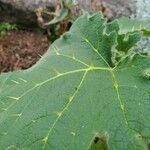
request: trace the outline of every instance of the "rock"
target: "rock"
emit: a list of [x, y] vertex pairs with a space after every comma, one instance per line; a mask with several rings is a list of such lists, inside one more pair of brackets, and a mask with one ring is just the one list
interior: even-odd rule
[[3, 3], [1, 0], [0, 3], [0, 22], [6, 22], [13, 23], [17, 24], [22, 25], [25, 27], [32, 27], [30, 26], [34, 27], [37, 26], [36, 16], [34, 12], [30, 11], [26, 11], [20, 8], [16, 7], [15, 6], [8, 3]]
[[[35, 11], [37, 9], [40, 7], [47, 9], [51, 9], [55, 7], [56, 5], [56, 1], [58, 0], [0, 0], [0, 19], [1, 23], [2, 21], [19, 24], [24, 26], [25, 27], [34, 27], [38, 25], [37, 21], [37, 17]], [[122, 16], [122, 15], [126, 16], [130, 16], [131, 14], [135, 13], [135, 4], [134, 0], [78, 0], [79, 5], [81, 5], [81, 9], [82, 8], [89, 11], [89, 12], [93, 12], [101, 10], [104, 14], [106, 16], [110, 19], [116, 18]]]
[[148, 0], [137, 0], [136, 7], [136, 13], [135, 17], [139, 19], [143, 19], [150, 20], [150, 1]]
[[[136, 7], [136, 12], [134, 16], [134, 18], [140, 19], [143, 20], [150, 20], [150, 1], [148, 0], [137, 0]], [[137, 50], [143, 52], [148, 52], [149, 54], [150, 50], [150, 39], [148, 38], [143, 38], [139, 45], [140, 45], [140, 48]]]
[[27, 11], [25, 10], [33, 11], [38, 8], [41, 7], [45, 8], [50, 7], [52, 7], [54, 5], [55, 1], [56, 0], [0, 0], [2, 2], [6, 4], [9, 4], [18, 9], [24, 10]]
[[122, 16], [130, 16], [136, 12], [136, 9], [135, 0], [79, 0], [79, 2], [84, 9], [90, 11], [94, 12], [100, 10], [104, 11], [104, 16], [105, 14], [106, 12], [106, 16], [110, 19], [118, 18]]
[[50, 0], [0, 0], [0, 22], [4, 22], [15, 23], [21, 25], [25, 27], [34, 27], [38, 25], [37, 21], [37, 17], [35, 11], [37, 9], [40, 7], [45, 8], [50, 8], [54, 6], [54, 1]]

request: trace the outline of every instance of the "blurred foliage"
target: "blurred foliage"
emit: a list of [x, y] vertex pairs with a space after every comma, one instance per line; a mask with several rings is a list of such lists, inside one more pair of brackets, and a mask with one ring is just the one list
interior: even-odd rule
[[75, 20], [71, 17], [73, 16], [71, 12], [72, 9], [76, 6], [77, 6], [77, 1], [75, 0], [62, 0], [58, 2], [56, 6], [55, 11], [56, 12], [52, 13], [53, 15], [53, 19], [47, 22], [45, 25], [55, 24], [67, 19], [68, 20], [72, 22]]
[[7, 32], [14, 30], [17, 30], [17, 26], [14, 24], [12, 25], [8, 23], [4, 22], [0, 23], [0, 37], [4, 36]]
[[45, 31], [45, 29], [48, 36], [49, 41], [53, 42], [54, 41], [58, 38], [64, 33], [69, 30], [70, 27], [72, 23], [76, 20], [78, 15], [75, 14], [75, 12], [80, 12], [74, 10], [80, 10], [79, 6], [77, 2], [77, 0], [56, 0], [56, 2], [54, 10], [46, 10], [42, 8], [38, 8], [36, 11], [37, 19], [38, 22], [40, 27]]

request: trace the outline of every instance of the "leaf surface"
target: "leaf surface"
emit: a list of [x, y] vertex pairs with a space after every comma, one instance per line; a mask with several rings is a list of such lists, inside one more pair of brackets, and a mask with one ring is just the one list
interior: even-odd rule
[[129, 56], [116, 66], [112, 68], [110, 65], [111, 55], [111, 51], [117, 44], [117, 33], [114, 28], [108, 35], [106, 31], [107, 24], [100, 14], [91, 15], [85, 14], [74, 23], [69, 32], [65, 33], [59, 40], [55, 41], [49, 50], [37, 64], [31, 68], [25, 71], [21, 71], [10, 73], [0, 75], [0, 145], [1, 149], [12, 149], [45, 150], [53, 149], [54, 150], [89, 150], [95, 138], [98, 137], [106, 140], [106, 143], [109, 150], [147, 150], [147, 145], [146, 141], [150, 138], [150, 79], [142, 75], [150, 68], [150, 56], [135, 55], [132, 59]]
[[126, 17], [121, 17], [123, 18], [118, 19], [118, 23], [120, 28], [119, 34], [125, 34], [129, 32], [142, 31], [144, 31], [144, 33], [150, 35], [150, 21], [148, 20], [143, 21], [143, 20], [130, 19]]

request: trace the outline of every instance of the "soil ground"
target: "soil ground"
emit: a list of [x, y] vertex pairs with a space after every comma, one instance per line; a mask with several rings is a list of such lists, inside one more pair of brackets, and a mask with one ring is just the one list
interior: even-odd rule
[[23, 69], [26, 69], [30, 67], [34, 64], [39, 60], [41, 55], [42, 55], [46, 52], [50, 45], [50, 44], [48, 41], [47, 36], [43, 35], [40, 35], [36, 33], [28, 31], [14, 31], [7, 33], [4, 37], [0, 38], [0, 72], [6, 72]]

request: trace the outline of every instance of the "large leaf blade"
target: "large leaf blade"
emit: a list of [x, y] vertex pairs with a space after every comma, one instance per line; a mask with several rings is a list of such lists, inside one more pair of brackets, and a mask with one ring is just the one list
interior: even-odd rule
[[[132, 61], [127, 59], [113, 69], [109, 65], [110, 50], [115, 45], [111, 44], [107, 47], [101, 46], [103, 37], [109, 37], [105, 32], [106, 22], [99, 14], [92, 16], [86, 14], [78, 19], [71, 28], [71, 30], [54, 43], [51, 48], [43, 58], [33, 67], [27, 71], [4, 74], [0, 75], [0, 83], [2, 83], [0, 95], [1, 104], [0, 111], [0, 145], [2, 149], [12, 148], [43, 149], [89, 149], [95, 137], [106, 137], [108, 148], [114, 150], [119, 149], [126, 150], [130, 149], [135, 150], [139, 150], [146, 149], [146, 145], [143, 141], [150, 135], [149, 130], [149, 119], [148, 121], [150, 103], [148, 99], [150, 95], [150, 80], [143, 78], [142, 73], [143, 70], [150, 67], [150, 57], [135, 56]], [[136, 105], [139, 111], [135, 110]], [[143, 115], [139, 117], [141, 111]], [[116, 34], [113, 35], [115, 39]], [[106, 40], [103, 42], [107, 44]]]

